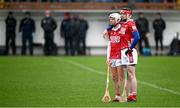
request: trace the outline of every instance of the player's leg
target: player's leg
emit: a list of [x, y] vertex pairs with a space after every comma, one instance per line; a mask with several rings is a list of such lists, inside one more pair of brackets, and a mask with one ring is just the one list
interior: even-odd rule
[[[127, 71], [127, 66], [129, 63], [129, 59], [127, 55], [126, 56], [125, 51], [128, 49], [122, 49], [121, 52], [121, 64], [123, 72], [124, 73], [126, 73], [127, 73], [128, 69]], [[126, 79], [125, 78], [125, 74], [124, 75], [124, 83], [125, 81], [125, 80], [127, 80], [126, 87], [126, 92], [129, 93], [130, 86], [129, 85], [130, 81], [128, 80], [128, 76], [127, 74], [127, 79]], [[124, 88], [124, 85], [123, 86]]]
[[124, 87], [125, 77], [124, 72], [122, 66], [118, 66], [117, 69], [118, 74], [119, 78], [118, 76], [121, 86]]
[[122, 67], [118, 68], [119, 78], [122, 89], [122, 94], [120, 98], [119, 97], [119, 102], [127, 102], [127, 94], [129, 89], [128, 86], [127, 82], [128, 84], [127, 79], [127, 71], [126, 66], [121, 65], [121, 66]]
[[114, 85], [115, 99], [112, 101], [117, 101], [118, 102], [119, 101], [118, 98], [120, 95], [119, 82], [117, 68], [115, 67], [111, 67], [112, 74]]
[[[132, 55], [128, 55], [126, 60], [121, 60], [123, 61], [127, 61], [123, 64], [125, 65], [126, 64], [127, 65], [126, 68], [128, 72], [128, 79], [129, 93], [128, 99], [131, 100], [136, 101], [137, 87], [137, 82], [135, 72], [136, 67], [135, 66], [137, 63], [138, 59], [138, 55], [136, 49], [133, 49]], [[130, 56], [132, 58], [130, 61]]]
[[137, 89], [137, 82], [135, 73], [135, 69], [136, 69], [135, 65], [129, 65], [128, 67], [127, 65], [128, 74], [128, 78], [130, 90], [129, 91], [128, 101], [136, 101]]

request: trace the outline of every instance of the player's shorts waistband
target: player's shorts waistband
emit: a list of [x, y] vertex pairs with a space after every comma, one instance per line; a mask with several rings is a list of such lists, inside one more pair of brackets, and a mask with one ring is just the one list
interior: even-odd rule
[[[125, 47], [120, 50], [123, 50], [128, 49], [130, 47]], [[132, 49], [137, 49], [135, 48], [134, 48]]]

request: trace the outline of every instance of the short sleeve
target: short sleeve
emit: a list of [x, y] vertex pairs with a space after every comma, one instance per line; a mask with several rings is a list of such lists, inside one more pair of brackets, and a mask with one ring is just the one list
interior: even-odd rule
[[130, 21], [129, 23], [128, 21], [128, 27], [132, 33], [135, 31], [137, 31], [137, 29], [136, 25], [134, 21]]

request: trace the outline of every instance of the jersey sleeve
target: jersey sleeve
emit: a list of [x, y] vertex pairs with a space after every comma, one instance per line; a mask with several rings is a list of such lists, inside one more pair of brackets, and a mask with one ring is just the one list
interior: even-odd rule
[[132, 33], [136, 31], [137, 31], [137, 29], [136, 25], [134, 21], [129, 21], [128, 26], [130, 30]]
[[131, 21], [129, 24], [129, 28], [132, 34], [133, 38], [133, 40], [130, 46], [130, 49], [133, 49], [136, 45], [138, 42], [140, 38], [139, 33], [136, 27], [136, 25], [134, 21]]

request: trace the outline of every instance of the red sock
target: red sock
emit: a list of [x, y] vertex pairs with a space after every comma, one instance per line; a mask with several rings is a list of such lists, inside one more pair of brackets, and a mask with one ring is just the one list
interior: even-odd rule
[[116, 93], [116, 96], [120, 96], [120, 93]]
[[137, 96], [136, 97], [136, 92], [132, 92], [134, 93], [129, 93], [128, 99], [132, 100], [136, 100]]

